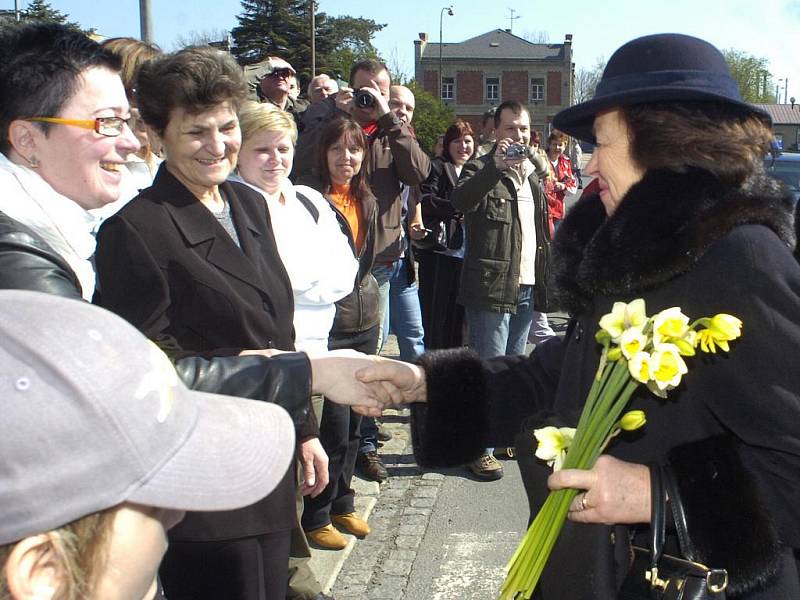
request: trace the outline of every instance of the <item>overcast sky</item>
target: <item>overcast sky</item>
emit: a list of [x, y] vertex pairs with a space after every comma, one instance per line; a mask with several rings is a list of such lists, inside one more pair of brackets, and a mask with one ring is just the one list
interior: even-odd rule
[[[445, 15], [443, 21], [443, 41], [458, 42], [494, 29], [511, 27], [514, 34], [545, 32], [552, 43], [561, 43], [568, 32], [573, 34], [574, 59], [578, 68], [591, 66], [599, 58], [607, 59], [624, 42], [642, 35], [666, 32], [684, 33], [704, 38], [720, 48], [737, 48], [759, 57], [767, 57], [775, 80], [788, 79], [788, 95], [800, 98], [800, 0], [672, 0], [668, 2], [652, 2], [645, 0], [571, 0], [547, 3], [535, 1], [497, 3], [481, 0], [453, 0], [454, 16]], [[360, 0], [318, 0], [319, 10], [331, 14], [370, 18], [387, 26], [376, 36], [375, 45], [384, 57], [401, 65], [405, 73], [413, 75], [413, 42], [420, 32], [427, 32], [431, 41], [438, 42], [441, 9], [449, 5], [450, 0], [434, 3], [429, 0], [383, 0], [379, 2]], [[165, 50], [172, 50], [179, 36], [197, 32], [233, 28], [241, 8], [240, 0], [151, 0], [155, 39]], [[115, 0], [109, 3], [90, 0], [52, 0], [50, 4], [86, 27], [95, 27], [103, 36], [139, 36], [139, 0]], [[1, 7], [14, 9], [13, 0], [0, 0]], [[513, 25], [509, 8], [515, 9]], [[23, 7], [27, 0], [18, 0]], [[572, 7], [571, 13], [562, 7]]]

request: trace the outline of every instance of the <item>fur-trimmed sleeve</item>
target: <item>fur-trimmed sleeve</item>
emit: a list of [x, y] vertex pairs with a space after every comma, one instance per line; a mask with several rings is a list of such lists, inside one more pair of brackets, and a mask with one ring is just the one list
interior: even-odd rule
[[426, 372], [427, 392], [427, 403], [412, 405], [411, 416], [412, 441], [416, 462], [423, 467], [451, 467], [465, 464], [478, 457], [485, 448], [489, 430], [486, 391], [486, 378], [481, 361], [473, 351], [465, 348], [427, 352], [418, 361]]
[[689, 554], [698, 561], [712, 568], [725, 568], [729, 575], [728, 593], [737, 597], [764, 588], [778, 572], [781, 550], [775, 525], [758, 492], [759, 486], [741, 461], [737, 443], [730, 436], [718, 436], [672, 448], [668, 456], [668, 466], [673, 472], [685, 513], [686, 525], [690, 540]]

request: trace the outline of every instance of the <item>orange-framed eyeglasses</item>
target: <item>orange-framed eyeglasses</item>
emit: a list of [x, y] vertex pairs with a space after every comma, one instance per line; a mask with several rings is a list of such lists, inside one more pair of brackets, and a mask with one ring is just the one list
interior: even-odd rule
[[33, 117], [24, 119], [28, 121], [52, 123], [74, 126], [92, 130], [101, 135], [108, 137], [116, 137], [120, 135], [124, 125], [129, 123], [130, 118], [126, 119], [119, 117], [101, 117], [93, 119], [71, 119], [52, 117]]

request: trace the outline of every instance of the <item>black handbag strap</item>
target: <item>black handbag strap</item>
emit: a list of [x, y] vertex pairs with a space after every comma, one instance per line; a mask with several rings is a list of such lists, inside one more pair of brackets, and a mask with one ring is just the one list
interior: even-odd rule
[[651, 569], [657, 569], [659, 561], [663, 552], [665, 540], [666, 516], [666, 498], [663, 483], [662, 470], [659, 464], [654, 462], [649, 464], [651, 495], [651, 506], [650, 545]]

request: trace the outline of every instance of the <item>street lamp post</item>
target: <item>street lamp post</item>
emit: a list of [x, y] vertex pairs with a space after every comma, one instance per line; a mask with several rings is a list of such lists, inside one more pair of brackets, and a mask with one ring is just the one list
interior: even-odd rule
[[443, 17], [446, 10], [449, 16], [454, 16], [453, 6], [451, 4], [449, 7], [445, 7], [441, 9], [440, 13], [439, 58], [439, 87], [439, 99], [441, 104], [443, 92], [442, 83], [442, 41], [443, 21]]

